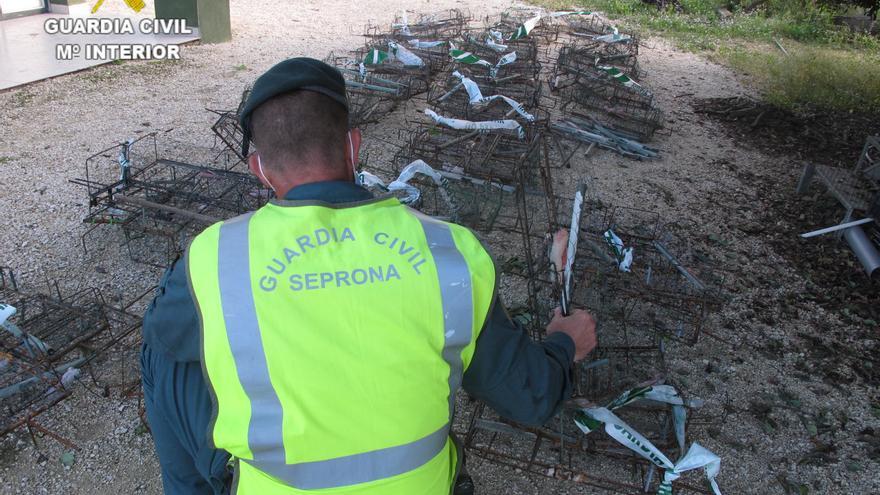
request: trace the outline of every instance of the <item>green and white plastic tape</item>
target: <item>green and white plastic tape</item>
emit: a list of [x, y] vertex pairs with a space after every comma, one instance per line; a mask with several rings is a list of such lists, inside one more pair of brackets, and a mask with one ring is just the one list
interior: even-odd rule
[[543, 18], [543, 14], [539, 14], [523, 22], [510, 37], [506, 38], [509, 41], [517, 40], [525, 37], [529, 35], [529, 34]]
[[483, 133], [488, 133], [492, 131], [509, 131], [515, 133], [519, 139], [525, 139], [525, 133], [521, 125], [515, 120], [509, 119], [486, 121], [472, 121], [443, 117], [428, 108], [423, 111], [437, 123], [452, 128], [452, 129], [477, 131]]
[[557, 11], [549, 14], [548, 17], [555, 18], [572, 15], [593, 15], [593, 12], [589, 11]]
[[507, 103], [508, 105], [528, 122], [533, 122], [536, 118], [526, 111], [521, 103], [503, 95], [496, 95], [484, 97], [479, 87], [474, 81], [458, 72], [454, 70], [453, 75], [458, 78], [468, 94], [470, 104], [476, 106], [486, 105], [496, 100], [501, 100]]
[[643, 94], [647, 94], [647, 91], [639, 84], [617, 68], [612, 66], [603, 66], [597, 65], [596, 68], [603, 71], [623, 85], [636, 91]]
[[374, 48], [369, 50], [362, 62], [362, 64], [367, 65], [377, 65], [382, 63], [389, 58], [389, 53], [384, 51], [380, 50]]
[[551, 18], [555, 18], [572, 15], [592, 15], [592, 12], [586, 11], [556, 11], [558, 12], [546, 13], [540, 13], [522, 23], [515, 32], [505, 39], [509, 41], [517, 40], [528, 36], [531, 32], [543, 18], [547, 17]]
[[457, 62], [472, 65], [481, 65], [492, 68], [491, 63], [476, 56], [471, 52], [452, 48], [449, 53], [452, 58]]
[[368, 51], [362, 62], [365, 65], [378, 65], [390, 60], [398, 60], [405, 66], [422, 67], [425, 65], [424, 61], [406, 48], [393, 41], [388, 42], [389, 51], [383, 51], [375, 48]]
[[510, 64], [516, 61], [516, 52], [509, 53], [500, 58], [498, 62], [494, 65], [487, 61], [478, 57], [471, 52], [452, 48], [449, 52], [450, 56], [457, 62], [472, 65], [480, 65], [488, 68], [490, 78], [495, 79], [497, 76], [498, 71], [502, 66]]
[[696, 443], [692, 444], [683, 457], [674, 463], [649, 441], [611, 411], [640, 400], [649, 400], [670, 404], [673, 409], [673, 420], [680, 449], [684, 451], [684, 438], [685, 406], [698, 407], [702, 405], [701, 401], [684, 401], [673, 387], [668, 385], [656, 385], [628, 390], [615, 399], [606, 407], [584, 408], [575, 414], [575, 425], [586, 435], [601, 428], [616, 441], [664, 470], [664, 475], [658, 490], [658, 495], [672, 495], [672, 484], [683, 472], [703, 468], [714, 494], [722, 495], [715, 479], [720, 469], [720, 457]]
[[633, 261], [633, 247], [625, 247], [623, 242], [610, 228], [602, 235], [606, 242], [612, 250], [618, 263], [618, 269], [623, 272], [629, 272]]

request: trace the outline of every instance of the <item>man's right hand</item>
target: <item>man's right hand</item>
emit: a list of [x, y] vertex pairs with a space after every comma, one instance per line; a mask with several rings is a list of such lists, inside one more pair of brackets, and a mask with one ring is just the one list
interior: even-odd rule
[[594, 318], [587, 312], [583, 310], [577, 309], [572, 310], [569, 316], [562, 316], [561, 308], [557, 307], [554, 311], [553, 317], [551, 321], [547, 326], [546, 330], [548, 334], [559, 332], [565, 333], [572, 339], [575, 345], [575, 361], [583, 360], [597, 345], [596, 330], [596, 326]]

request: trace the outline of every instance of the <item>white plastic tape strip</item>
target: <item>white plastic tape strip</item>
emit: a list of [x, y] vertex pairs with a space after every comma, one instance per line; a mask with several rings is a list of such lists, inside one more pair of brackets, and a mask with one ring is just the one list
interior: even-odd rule
[[577, 245], [579, 236], [584, 197], [583, 191], [579, 188], [576, 192], [573, 202], [572, 213], [569, 232], [566, 261], [564, 271], [564, 289], [566, 296], [566, 301], [570, 301], [571, 285], [573, 266], [577, 251]]
[[484, 97], [477, 83], [458, 72], [454, 70], [453, 75], [459, 79], [468, 94], [470, 104], [476, 106], [489, 104], [491, 102], [499, 99], [505, 102], [528, 122], [533, 122], [536, 118], [525, 110], [523, 105], [508, 97], [501, 95], [495, 95], [488, 97]]
[[682, 473], [694, 469], [703, 468], [715, 495], [721, 495], [715, 478], [720, 470], [720, 458], [695, 442], [683, 458], [674, 464], [647, 439], [606, 408], [600, 408], [582, 409], [582, 415], [574, 421], [578, 427], [587, 434], [603, 426], [607, 434], [621, 444], [664, 470], [664, 476], [658, 491], [658, 495], [672, 495], [672, 482], [679, 478]]
[[405, 66], [412, 66], [423, 67], [425, 64], [423, 60], [403, 46], [402, 46], [395, 42], [389, 40], [388, 44], [390, 53]]
[[409, 181], [419, 174], [427, 176], [436, 184], [441, 195], [450, 208], [453, 214], [458, 211], [458, 206], [449, 190], [449, 183], [445, 175], [439, 172], [422, 160], [415, 160], [406, 166], [395, 180], [386, 186], [384, 182], [377, 176], [365, 170], [361, 170], [357, 175], [358, 184], [367, 187], [376, 187], [391, 192], [402, 192], [400, 199], [401, 203], [409, 205], [417, 204], [421, 196], [421, 192], [416, 186], [410, 185]]
[[421, 41], [417, 39], [411, 39], [407, 41], [412, 47], [420, 49], [425, 49], [432, 48], [446, 44], [446, 41]]
[[502, 44], [495, 41], [491, 36], [486, 39], [486, 45], [493, 50], [497, 52], [502, 52], [508, 49], [508, 45]]
[[423, 112], [437, 123], [454, 129], [463, 130], [469, 130], [487, 133], [494, 130], [509, 131], [515, 132], [520, 140], [525, 138], [525, 133], [522, 127], [517, 121], [510, 119], [486, 121], [480, 121], [476, 122], [472, 121], [442, 117], [435, 112], [426, 108]]
[[400, 29], [400, 33], [406, 36], [410, 36], [411, 32], [409, 28], [407, 12], [405, 10], [402, 14], [400, 23], [392, 23], [392, 29]]
[[619, 32], [617, 27], [612, 27], [613, 32], [605, 35], [597, 36], [593, 39], [607, 43], [623, 42], [627, 42], [631, 40], [631, 36], [627, 35], [621, 35]]

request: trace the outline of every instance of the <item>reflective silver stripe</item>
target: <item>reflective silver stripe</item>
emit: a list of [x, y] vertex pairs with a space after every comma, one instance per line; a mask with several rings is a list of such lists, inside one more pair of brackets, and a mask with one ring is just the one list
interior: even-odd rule
[[244, 461], [298, 489], [309, 490], [348, 486], [396, 476], [416, 469], [432, 459], [442, 451], [446, 444], [449, 432], [448, 423], [437, 431], [415, 442], [373, 451], [325, 460], [295, 464], [284, 464]]
[[280, 441], [282, 434], [282, 405], [271, 383], [255, 308], [250, 278], [248, 225], [253, 214], [247, 214], [225, 222], [220, 226], [218, 260], [218, 274], [221, 302], [226, 328], [226, 332], [240, 382], [251, 403], [251, 414], [248, 432], [248, 444], [255, 460], [269, 462], [285, 462], [284, 451]]
[[444, 347], [441, 355], [451, 368], [448, 379], [449, 391], [449, 417], [451, 422], [455, 409], [455, 395], [461, 384], [463, 372], [462, 351], [471, 341], [473, 322], [473, 298], [469, 268], [464, 258], [455, 245], [449, 226], [432, 218], [416, 214], [422, 225], [437, 270], [441, 296], [444, 321]]
[[218, 273], [222, 308], [229, 342], [243, 388], [251, 402], [251, 416], [248, 431], [248, 444], [254, 456], [254, 460], [242, 460], [298, 489], [321, 489], [353, 485], [391, 477], [411, 471], [423, 465], [439, 454], [446, 445], [455, 403], [455, 394], [461, 384], [463, 369], [461, 352], [470, 343], [472, 334], [473, 303], [469, 269], [465, 260], [456, 247], [449, 227], [444, 223], [419, 215], [437, 270], [444, 320], [444, 345], [442, 356], [449, 365], [449, 421], [436, 431], [412, 443], [332, 459], [286, 465], [283, 441], [282, 420], [283, 410], [270, 378], [251, 287], [248, 227], [251, 214], [225, 222], [220, 228]]

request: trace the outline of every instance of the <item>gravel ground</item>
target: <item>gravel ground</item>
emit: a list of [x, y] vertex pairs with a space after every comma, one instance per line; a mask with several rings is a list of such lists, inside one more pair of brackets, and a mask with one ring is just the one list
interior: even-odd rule
[[[731, 71], [692, 54], [680, 52], [661, 39], [647, 39], [640, 53], [641, 64], [648, 74], [643, 82], [654, 90], [668, 122], [652, 143], [662, 150], [662, 160], [637, 163], [603, 151], [575, 158], [573, 170], [591, 177], [601, 200], [654, 210], [667, 219], [687, 219], [700, 226], [700, 235], [714, 240], [723, 256], [731, 299], [712, 324], [711, 331], [729, 343], [705, 337], [695, 347], [671, 346], [669, 361], [670, 377], [707, 402], [704, 414], [715, 419], [711, 425], [692, 429], [689, 437], [722, 456], [721, 487], [727, 493], [880, 493], [877, 477], [878, 432], [876, 388], [841, 363], [835, 379], [815, 367], [815, 352], [798, 334], [836, 335], [854, 348], [861, 344], [847, 336], [862, 335], [866, 327], [821, 308], [805, 296], [816, 290], [753, 227], [767, 215], [763, 209], [766, 187], [793, 188], [799, 165], [767, 154], [730, 137], [719, 124], [693, 113], [690, 103], [695, 98], [751, 94]], [[360, 45], [359, 32], [368, 19], [386, 23], [402, 8], [424, 12], [458, 6], [479, 15], [498, 12], [510, 4], [503, 1], [359, 2], [357, 12], [343, 2], [301, 1], [295, 8], [258, 0], [244, 0], [232, 3], [233, 43], [185, 46], [182, 61], [110, 65], [0, 93], [0, 180], [5, 186], [0, 205], [7, 218], [0, 244], [0, 265], [13, 266], [25, 286], [41, 290], [47, 280], [58, 280], [63, 290], [94, 285], [111, 299], [126, 300], [157, 283], [158, 270], [134, 264], [115, 246], [122, 237], [107, 228], [105, 249], [82, 250], [85, 191], [67, 181], [83, 174], [85, 158], [129, 136], [155, 131], [171, 139], [208, 145], [214, 141], [209, 129], [215, 117], [203, 109], [233, 107], [243, 87], [280, 59], [296, 55], [323, 56]], [[0, 493], [162, 493], [151, 437], [138, 427], [137, 404], [102, 397], [84, 383], [72, 396], [40, 421], [80, 446], [70, 467], [59, 462], [67, 448], [45, 437], [34, 448], [23, 431], [0, 440]], [[592, 489], [476, 462], [471, 466], [480, 494], [599, 493]], [[377, 139], [385, 124], [368, 129], [368, 138]], [[841, 264], [841, 269], [861, 277], [857, 266]], [[391, 120], [401, 121], [408, 105]]]

